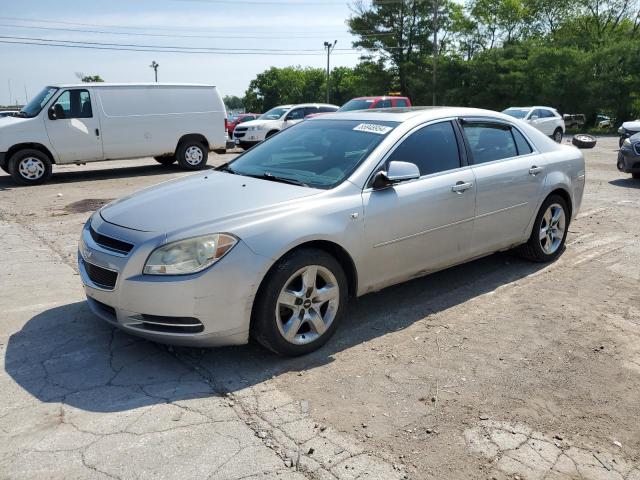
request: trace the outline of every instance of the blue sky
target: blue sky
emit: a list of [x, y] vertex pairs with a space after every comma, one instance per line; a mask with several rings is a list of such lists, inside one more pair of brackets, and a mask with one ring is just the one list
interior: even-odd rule
[[[23, 103], [26, 96], [33, 96], [46, 84], [77, 82], [76, 72], [101, 75], [108, 82], [136, 82], [153, 81], [153, 71], [149, 66], [153, 60], [159, 63], [159, 82], [188, 82], [217, 84], [222, 94], [242, 95], [256, 74], [272, 66], [302, 65], [325, 68], [326, 62], [323, 46], [324, 41], [338, 40], [336, 50], [332, 55], [332, 66], [354, 66], [359, 58], [357, 52], [337, 50], [351, 48], [352, 39], [344, 22], [350, 13], [348, 0], [120, 0], [100, 1], [0, 0], [0, 41], [42, 42], [42, 39], [60, 42], [81, 41], [103, 48], [105, 43], [152, 46], [191, 47], [218, 49], [226, 54], [205, 54], [154, 52], [118, 51], [0, 43], [0, 104], [8, 104], [12, 93], [11, 101]], [[265, 52], [257, 55], [242, 55], [232, 52], [232, 48], [287, 50], [287, 56]]]

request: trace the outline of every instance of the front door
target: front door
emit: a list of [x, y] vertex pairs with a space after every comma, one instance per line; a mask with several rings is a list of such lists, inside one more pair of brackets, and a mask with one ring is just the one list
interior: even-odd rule
[[460, 153], [460, 144], [453, 125], [449, 120], [418, 128], [408, 135], [388, 157], [384, 165], [391, 161], [411, 162], [419, 167], [421, 177], [380, 190], [368, 188], [363, 191], [363, 202], [365, 217], [365, 233], [364, 238], [369, 254], [363, 277], [367, 279], [367, 288], [376, 289], [418, 275], [442, 268], [467, 258], [472, 231], [475, 202], [475, 181], [473, 173]]
[[58, 156], [58, 163], [66, 163], [94, 161], [103, 159], [103, 151], [99, 120], [96, 111], [95, 105], [88, 89], [69, 89], [62, 92], [55, 101], [52, 107], [54, 115], [45, 116], [46, 130], [50, 141]]
[[473, 241], [474, 254], [490, 253], [509, 246], [522, 239], [538, 204], [545, 178], [545, 170], [539, 154], [535, 153], [529, 143], [518, 129], [511, 125], [472, 120], [463, 122], [463, 128], [469, 147], [477, 186], [476, 201], [476, 216], [474, 224]]

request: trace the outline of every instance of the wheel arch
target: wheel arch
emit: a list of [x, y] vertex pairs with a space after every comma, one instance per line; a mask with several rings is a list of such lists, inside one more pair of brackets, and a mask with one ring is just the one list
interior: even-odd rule
[[178, 149], [182, 143], [189, 141], [196, 141], [204, 144], [205, 148], [209, 151], [210, 146], [209, 142], [206, 137], [202, 134], [196, 133], [189, 133], [191, 134], [186, 134], [179, 138], [178, 142], [174, 153], [177, 153]]
[[270, 130], [266, 133], [265, 138], [266, 139], [280, 132], [281, 131], [277, 129], [274, 129]]
[[26, 142], [20, 143], [14, 145], [7, 150], [6, 156], [6, 160], [7, 164], [11, 158], [14, 154], [21, 150], [28, 149], [32, 149], [37, 150], [43, 153], [48, 157], [52, 164], [55, 164], [56, 162], [55, 158], [52, 153], [45, 145], [35, 142]]

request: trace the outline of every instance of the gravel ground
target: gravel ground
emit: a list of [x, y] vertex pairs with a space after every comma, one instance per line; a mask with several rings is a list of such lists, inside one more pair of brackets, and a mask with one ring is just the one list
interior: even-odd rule
[[[587, 152], [587, 187], [580, 215], [571, 225], [566, 252], [553, 265], [533, 265], [508, 254], [499, 254], [360, 298], [352, 304], [337, 335], [321, 350], [303, 358], [281, 359], [254, 345], [213, 350], [169, 349], [119, 333], [92, 317], [85, 305], [74, 261], [79, 230], [89, 214], [103, 203], [152, 184], [186, 174], [176, 168], [163, 168], [150, 159], [56, 168], [51, 184], [18, 189], [0, 172], [0, 237], [3, 241], [0, 306], [4, 318], [0, 325], [0, 478], [268, 478], [563, 479], [640, 479], [640, 274], [636, 260], [640, 251], [640, 183], [615, 170], [617, 138], [601, 137], [596, 148]], [[218, 164], [233, 156], [212, 156], [209, 163]]]

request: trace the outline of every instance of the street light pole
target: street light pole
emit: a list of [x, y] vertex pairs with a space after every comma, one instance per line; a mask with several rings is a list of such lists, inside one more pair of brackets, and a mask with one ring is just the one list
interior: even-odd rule
[[150, 66], [152, 68], [153, 68], [155, 76], [155, 81], [157, 84], [158, 80], [158, 76], [157, 72], [159, 65], [155, 60], [154, 60]]
[[337, 39], [332, 43], [324, 41], [324, 47], [327, 51], [327, 59], [326, 80], [326, 102], [329, 103], [330, 97], [330, 55], [332, 51], [337, 43]]

